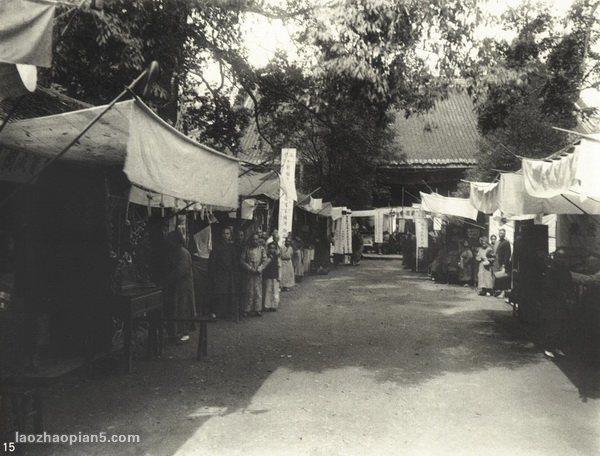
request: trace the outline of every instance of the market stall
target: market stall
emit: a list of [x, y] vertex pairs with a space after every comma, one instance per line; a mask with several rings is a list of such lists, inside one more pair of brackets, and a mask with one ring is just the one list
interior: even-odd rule
[[[232, 210], [238, 207], [238, 160], [193, 141], [164, 122], [138, 99], [117, 103], [67, 150], [66, 146], [106, 107], [102, 106], [56, 115], [12, 122], [6, 125], [0, 137], [3, 177], [2, 192], [3, 210], [12, 212], [8, 219], [18, 221], [5, 229], [9, 244], [14, 243], [15, 265], [12, 272], [15, 285], [16, 304], [25, 316], [23, 337], [31, 343], [25, 350], [31, 359], [44, 354], [65, 357], [88, 357], [111, 348], [123, 334], [115, 324], [110, 302], [123, 286], [150, 285], [152, 278], [151, 226], [155, 223], [158, 236], [166, 223], [174, 230], [180, 219], [172, 216], [184, 209], [202, 216], [215, 210]], [[133, 274], [114, 275], [138, 263]], [[24, 179], [3, 179], [12, 170]], [[14, 183], [19, 180], [30, 185]]]

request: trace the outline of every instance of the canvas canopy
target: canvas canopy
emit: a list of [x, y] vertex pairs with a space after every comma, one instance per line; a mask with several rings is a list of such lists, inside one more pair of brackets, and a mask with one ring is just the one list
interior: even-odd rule
[[[138, 101], [119, 102], [103, 116], [61, 159], [68, 161], [92, 165], [124, 165], [124, 170], [132, 183], [156, 193], [187, 201], [224, 208], [236, 208], [238, 204], [238, 160], [195, 142], [167, 124], [142, 103]], [[101, 106], [57, 115], [19, 121], [8, 124], [0, 136], [0, 149], [18, 153], [32, 154], [43, 157], [54, 157], [105, 107]]]
[[470, 219], [476, 221], [478, 212], [476, 208], [474, 208], [469, 199], [450, 197], [445, 197], [436, 193], [428, 194], [420, 192], [421, 198], [421, 207], [424, 211], [436, 214], [451, 215]]
[[373, 217], [377, 214], [375, 209], [370, 209], [372, 210], [363, 210], [353, 211], [351, 215], [353, 217]]
[[141, 102], [135, 100], [131, 114], [124, 171], [131, 182], [148, 189], [177, 198], [215, 206], [234, 208], [238, 207], [238, 176], [239, 164], [238, 160], [195, 142], [166, 123]]
[[[600, 181], [597, 176], [600, 168], [600, 142], [582, 138], [580, 145], [575, 146], [573, 153], [565, 153], [551, 159], [540, 160], [528, 159], [523, 159], [522, 166], [526, 190], [529, 195], [541, 198], [549, 198], [563, 194], [569, 191], [588, 197], [595, 197], [600, 198]], [[597, 137], [600, 141], [600, 135], [591, 135]]]
[[45, 67], [50, 67], [52, 58], [52, 35], [55, 6], [51, 4], [27, 0], [3, 0], [0, 4], [0, 15], [2, 19], [0, 27], [0, 62], [18, 64], [26, 64]]
[[498, 199], [499, 186], [498, 182], [489, 183], [481, 182], [470, 182], [470, 198], [471, 205], [481, 212], [487, 214], [491, 214], [497, 211], [499, 206], [499, 197]]
[[1, 0], [0, 8], [0, 99], [15, 97], [34, 90], [37, 82], [37, 74], [36, 67], [50, 67], [52, 60], [52, 46], [53, 24], [55, 5], [47, 3], [25, 0]]
[[584, 197], [579, 193], [569, 190], [557, 196], [546, 198], [537, 198], [530, 195], [526, 190], [524, 175], [519, 173], [503, 173], [498, 183], [492, 183], [485, 186], [481, 183], [471, 183], [471, 201], [477, 209], [489, 214], [499, 210], [506, 216], [513, 219], [532, 218], [539, 214], [600, 214], [600, 200]]
[[[321, 206], [317, 205], [311, 204], [312, 198], [311, 201], [306, 203], [296, 204], [299, 208], [313, 214], [324, 217], [333, 217], [333, 210], [332, 212], [333, 207], [331, 203], [327, 202], [321, 202]], [[341, 217], [341, 210], [339, 215]]]
[[239, 192], [240, 196], [249, 197], [254, 196], [263, 195], [273, 200], [279, 199], [280, 193], [280, 183], [278, 174], [274, 171], [270, 171], [266, 172], [249, 172], [239, 177]]
[[[0, 135], [0, 147], [13, 151], [29, 153], [44, 157], [55, 157], [105, 106], [99, 106], [91, 108], [48, 116], [17, 121], [7, 124]], [[62, 158], [63, 160], [93, 165], [122, 165], [125, 159], [130, 116], [134, 101], [126, 101], [118, 103], [103, 116]]]
[[239, 177], [239, 195], [245, 197], [263, 195], [273, 200], [279, 200], [282, 193], [289, 195], [293, 201], [298, 200], [298, 195], [296, 190], [295, 183], [286, 182], [283, 186], [280, 175], [275, 171], [269, 171], [267, 172], [248, 172]]

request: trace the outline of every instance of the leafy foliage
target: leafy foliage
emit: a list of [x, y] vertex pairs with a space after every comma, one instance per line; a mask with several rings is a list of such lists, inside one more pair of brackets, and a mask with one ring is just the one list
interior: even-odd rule
[[576, 127], [581, 114], [576, 108], [580, 90], [587, 85], [591, 85], [600, 74], [593, 53], [587, 55], [593, 63], [585, 72], [586, 51], [597, 38], [597, 32], [593, 32], [590, 17], [593, 5], [584, 0], [576, 3], [563, 24], [567, 32], [560, 34], [555, 32], [558, 26], [551, 15], [549, 9], [542, 4], [525, 3], [518, 8], [509, 10], [504, 18], [506, 27], [518, 30], [518, 36], [510, 43], [500, 41], [487, 43], [486, 55], [482, 54], [478, 66], [474, 66], [472, 75], [473, 94], [477, 103], [478, 124], [482, 137], [478, 166], [469, 177], [475, 180], [492, 180], [499, 170], [515, 171], [521, 166], [519, 157], [545, 157], [563, 148], [573, 141], [567, 134], [556, 131], [552, 127], [571, 129]]
[[[465, 44], [473, 29], [476, 2], [395, 2], [380, 0], [355, 0], [339, 3], [329, 3], [298, 21], [301, 63], [289, 64], [283, 55], [273, 62], [255, 82], [261, 98], [256, 104], [257, 116], [263, 135], [276, 149], [282, 145], [295, 145], [307, 164], [306, 191], [321, 187], [325, 197], [339, 204], [346, 204], [354, 207], [369, 205], [373, 191], [386, 191], [374, 188], [376, 166], [389, 155], [393, 144], [393, 136], [390, 129], [394, 111], [401, 110], [407, 115], [430, 108], [436, 99], [447, 94], [449, 77], [454, 75]], [[295, 7], [300, 10], [311, 2], [295, 2]], [[435, 65], [423, 56], [436, 56]], [[437, 39], [427, 40], [428, 35]]]
[[201, 140], [221, 149], [236, 150], [242, 129], [247, 121], [247, 112], [234, 110], [231, 101], [231, 87], [221, 87], [215, 97], [197, 90], [198, 81], [191, 78], [192, 72], [202, 73], [214, 53], [243, 55], [242, 39], [239, 30], [239, 16], [236, 12], [208, 5], [193, 6], [186, 0], [117, 0], [107, 3], [102, 11], [88, 9], [64, 14], [57, 20], [55, 43], [55, 56], [51, 72], [46, 75], [46, 84], [51, 83], [69, 95], [93, 104], [107, 103], [119, 93], [155, 59], [161, 66], [160, 76], [151, 89], [152, 94], [146, 101], [157, 110], [160, 115], [183, 130], [196, 130]]

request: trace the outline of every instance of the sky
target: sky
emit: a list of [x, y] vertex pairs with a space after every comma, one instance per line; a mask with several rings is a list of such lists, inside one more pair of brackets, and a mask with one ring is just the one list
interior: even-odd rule
[[[293, 29], [286, 25], [280, 20], [272, 20], [256, 14], [248, 14], [242, 27], [248, 52], [249, 63], [257, 68], [265, 67], [278, 50], [285, 50], [292, 59], [297, 55], [293, 39]], [[507, 8], [517, 6], [525, 0], [486, 0], [486, 9], [495, 16], [500, 16]], [[552, 0], [547, 2], [551, 5], [553, 13], [559, 17], [564, 17], [574, 0]], [[480, 32], [490, 36], [503, 37], [509, 41], [515, 34], [504, 30], [499, 27], [495, 28], [489, 26]], [[596, 90], [587, 90], [583, 95], [584, 99], [589, 106], [600, 106], [600, 93]], [[208, 80], [219, 81], [217, 66], [209, 68], [205, 74]], [[276, 0], [272, 2], [277, 4]]]
[[[252, 65], [258, 68], [266, 66], [277, 50], [282, 49], [288, 52], [288, 54], [295, 55], [293, 40], [291, 36], [293, 32], [280, 20], [271, 20], [255, 14], [249, 14], [243, 28], [249, 55], [249, 60]], [[525, 2], [525, 0], [485, 0], [485, 9], [491, 14], [499, 16], [510, 7], [515, 7]], [[564, 16], [574, 0], [548, 0], [547, 2], [556, 16]], [[506, 32], [499, 27], [495, 28], [486, 27], [482, 32], [489, 36], [503, 36], [509, 40], [512, 36], [510, 32]], [[272, 3], [277, 4], [277, 0], [272, 0]]]

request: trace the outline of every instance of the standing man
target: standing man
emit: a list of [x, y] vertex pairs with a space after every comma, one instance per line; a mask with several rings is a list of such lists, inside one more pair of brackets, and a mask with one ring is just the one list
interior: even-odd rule
[[215, 243], [209, 257], [209, 274], [212, 292], [211, 298], [211, 309], [213, 317], [221, 317], [228, 314], [235, 314], [235, 309], [233, 297], [235, 290], [235, 283], [236, 269], [238, 265], [236, 258], [235, 247], [232, 242], [232, 230], [228, 227], [223, 230], [219, 241]]
[[359, 227], [358, 223], [354, 225], [352, 232], [352, 241], [351, 239], [352, 247], [352, 265], [358, 265], [362, 256], [363, 246], [364, 242]]
[[511, 267], [511, 257], [512, 253], [510, 241], [506, 240], [506, 233], [505, 229], [500, 229], [498, 233], [498, 237], [499, 239], [495, 249], [496, 260], [499, 268], [504, 268], [507, 273], [510, 273]]
[[193, 319], [196, 315], [194, 288], [192, 266], [192, 258], [189, 252], [185, 247], [185, 242], [180, 230], [168, 233], [167, 240], [169, 250], [167, 255], [165, 273], [162, 279], [161, 284], [165, 295], [166, 313], [169, 319], [178, 320], [167, 327], [169, 338], [175, 338], [180, 342], [185, 342], [190, 339], [189, 332], [193, 328], [193, 324], [183, 321]]
[[262, 272], [268, 263], [268, 259], [265, 249], [260, 245], [258, 233], [253, 233], [241, 256], [240, 261], [244, 275], [244, 308], [243, 317], [248, 316], [250, 312], [257, 316], [262, 316], [262, 289], [263, 285], [262, 280]]
[[567, 302], [573, 289], [573, 282], [569, 268], [569, 262], [567, 254], [563, 248], [559, 248], [555, 252], [550, 266], [546, 271], [544, 275], [542, 290], [542, 317], [544, 332], [544, 354], [548, 359], [553, 359], [557, 356], [564, 356], [563, 348], [565, 325], [568, 314]]
[[495, 281], [494, 288], [497, 290], [501, 290], [499, 297], [504, 297], [504, 291], [510, 288], [511, 260], [512, 253], [510, 241], [506, 240], [506, 233], [505, 229], [500, 229], [498, 233], [498, 241], [495, 248], [494, 272], [497, 277]]

